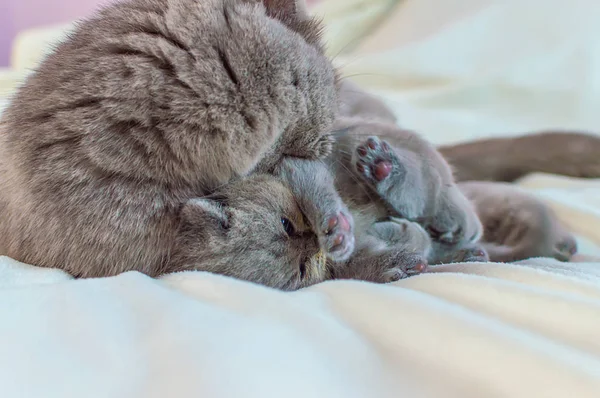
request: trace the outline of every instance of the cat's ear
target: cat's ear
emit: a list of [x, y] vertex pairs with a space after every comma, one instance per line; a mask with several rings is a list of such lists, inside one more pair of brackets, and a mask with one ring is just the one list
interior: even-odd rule
[[281, 22], [289, 28], [304, 37], [307, 42], [322, 51], [321, 38], [323, 30], [323, 26], [319, 20], [311, 17], [308, 11], [305, 0], [260, 0], [264, 6], [268, 16]]
[[225, 232], [230, 227], [230, 214], [223, 201], [215, 197], [209, 198], [199, 198], [191, 199], [182, 206], [181, 215], [182, 222], [185, 228], [195, 231], [205, 231], [210, 230], [216, 232]]
[[267, 11], [267, 14], [272, 17], [286, 22], [292, 20], [304, 20], [309, 19], [305, 0], [261, 0]]

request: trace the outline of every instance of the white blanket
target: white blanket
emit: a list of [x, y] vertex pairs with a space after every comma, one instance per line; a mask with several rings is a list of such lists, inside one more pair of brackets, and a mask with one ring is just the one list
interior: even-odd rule
[[[40, 269], [0, 257], [0, 398], [154, 397], [366, 397], [600, 397], [600, 263], [561, 264], [550, 260], [529, 260], [526, 265], [460, 264], [438, 267], [434, 272], [388, 285], [335, 281], [294, 293], [283, 293], [210, 274], [185, 273], [154, 280], [135, 272], [104, 279], [74, 281], [60, 271]], [[331, 49], [347, 75], [356, 75], [356, 82], [382, 93], [397, 110], [404, 125], [417, 129], [436, 142], [450, 142], [469, 137], [516, 133], [543, 127], [578, 127], [592, 130], [599, 125], [600, 39], [600, 9], [595, 0], [561, 1], [421, 0], [328, 0], [318, 11], [328, 23]], [[585, 255], [600, 254], [600, 183], [534, 175], [522, 184], [548, 200], [579, 235]]]

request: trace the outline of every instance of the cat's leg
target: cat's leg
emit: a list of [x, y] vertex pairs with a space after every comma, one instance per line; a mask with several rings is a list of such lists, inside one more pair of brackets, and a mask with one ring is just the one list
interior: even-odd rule
[[475, 205], [484, 228], [483, 241], [492, 261], [509, 262], [521, 260], [533, 257], [551, 257], [561, 261], [569, 261], [577, 251], [577, 245], [575, 239], [569, 230], [565, 228], [551, 208], [538, 198], [510, 184], [494, 182], [467, 182], [459, 184], [460, 188], [471, 200]]
[[336, 190], [332, 174], [326, 165], [322, 162], [291, 158], [284, 158], [275, 171], [289, 187], [296, 199], [298, 204], [318, 238], [321, 247], [332, 261], [338, 262], [347, 260], [353, 252], [355, 243], [353, 218], [347, 207]]
[[357, 146], [353, 155], [353, 161], [355, 169], [361, 178], [379, 194], [381, 198], [388, 202], [393, 206], [395, 198], [389, 195], [390, 189], [394, 185], [403, 183], [404, 168], [390, 145], [385, 141], [375, 136], [371, 136], [362, 144]]
[[[431, 238], [428, 234], [419, 224], [404, 219], [392, 218], [388, 221], [376, 222], [367, 232], [368, 235], [375, 237], [386, 245], [386, 247], [399, 249], [420, 255], [425, 258], [429, 256], [432, 246]], [[360, 242], [363, 248], [365, 243]]]
[[425, 272], [427, 268], [427, 258], [431, 246], [429, 236], [418, 224], [399, 219], [391, 219], [393, 220], [375, 223], [365, 234], [360, 235], [358, 243], [359, 247], [354, 255], [342, 266], [332, 266], [332, 274], [335, 279], [352, 279], [380, 283], [392, 282]]
[[478, 243], [470, 243], [460, 247], [451, 247], [441, 244], [432, 241], [430, 236], [419, 224], [401, 219], [391, 218], [392, 221], [376, 223], [369, 231], [369, 233], [384, 242], [389, 246], [393, 246], [397, 249], [401, 249], [405, 252], [419, 254], [428, 259], [429, 264], [443, 264], [463, 262], [489, 262], [489, 257], [486, 251], [482, 245]]
[[332, 270], [332, 275], [334, 279], [351, 279], [379, 283], [387, 283], [396, 281], [425, 272], [427, 269], [427, 261], [425, 257], [421, 255], [405, 251], [398, 248], [389, 248], [377, 251], [367, 249], [359, 250], [343, 267], [334, 267]]
[[[366, 185], [370, 186], [387, 205], [403, 218], [417, 220], [423, 225], [434, 240], [446, 245], [454, 247], [476, 241], [481, 231], [481, 226], [472, 205], [451, 180], [438, 190], [435, 198], [429, 197], [427, 185], [435, 183], [433, 177], [414, 171], [417, 166], [407, 159], [405, 163], [400, 159], [395, 149], [385, 141], [377, 137], [373, 136], [366, 139], [364, 143], [357, 146], [353, 153], [353, 162], [354, 170]], [[419, 181], [419, 186], [412, 183], [415, 179]], [[427, 177], [432, 180], [426, 182]]]
[[490, 257], [484, 245], [480, 243], [472, 243], [458, 248], [451, 248], [450, 250], [442, 245], [434, 244], [431, 256], [429, 258], [430, 264], [434, 265], [455, 263], [476, 262], [490, 262]]

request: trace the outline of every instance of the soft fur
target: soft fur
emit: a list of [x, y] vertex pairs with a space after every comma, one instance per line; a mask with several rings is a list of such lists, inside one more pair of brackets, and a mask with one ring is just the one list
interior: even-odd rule
[[[532, 172], [543, 172], [582, 177], [600, 177], [600, 166], [598, 154], [600, 150], [600, 137], [581, 133], [545, 132], [520, 137], [483, 140], [438, 148], [439, 153], [450, 162], [458, 181], [467, 181], [475, 179], [495, 181], [513, 181]], [[457, 186], [473, 203], [485, 230], [481, 244], [492, 261], [504, 262], [521, 260], [531, 257], [552, 257], [567, 262], [577, 251], [575, 239], [561, 224], [554, 214], [543, 202], [511, 185], [497, 182], [461, 182]], [[394, 148], [414, 147], [414, 143], [422, 140], [412, 133], [396, 128], [396, 117], [381, 100], [363, 91], [353, 83], [345, 82], [341, 90], [342, 96], [341, 113], [366, 122], [354, 122], [354, 130], [361, 126], [362, 135], [382, 136], [395, 143]], [[431, 254], [433, 262], [472, 261], [479, 257], [480, 246], [468, 244], [462, 248], [448, 250], [447, 246], [437, 245]], [[432, 148], [427, 152], [417, 150], [428, 159], [432, 159]], [[439, 170], [442, 164], [436, 160], [434, 170]], [[403, 203], [414, 203], [414, 200], [401, 199]], [[341, 192], [348, 185], [354, 185], [349, 182], [340, 187]], [[445, 210], [446, 215], [457, 213]], [[417, 191], [409, 191], [413, 196]]]
[[[250, 173], [270, 170], [285, 156], [317, 159], [330, 153], [332, 141], [327, 134], [337, 108], [336, 73], [318, 43], [320, 26], [306, 15], [294, 0], [128, 0], [109, 6], [79, 26], [74, 33], [48, 57], [17, 93], [3, 116], [0, 135], [0, 254], [40, 266], [61, 268], [78, 277], [109, 276], [133, 269], [153, 276], [184, 269], [205, 269], [208, 260], [194, 250], [204, 235], [189, 234], [206, 221], [197, 215], [201, 211], [220, 221], [219, 207], [203, 206], [202, 197]], [[243, 268], [240, 264], [259, 264], [264, 258], [253, 258], [249, 238], [246, 251], [210, 266], [210, 270], [264, 283], [263, 276]], [[296, 268], [270, 284], [278, 287], [291, 286], [287, 279]], [[246, 184], [241, 192], [252, 191]]]

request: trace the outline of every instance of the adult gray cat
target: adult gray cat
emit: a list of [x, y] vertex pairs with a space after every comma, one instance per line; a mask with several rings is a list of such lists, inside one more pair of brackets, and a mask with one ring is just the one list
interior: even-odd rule
[[[0, 253], [21, 261], [47, 267], [59, 267], [78, 277], [109, 276], [133, 269], [154, 276], [183, 269], [202, 269], [206, 261], [189, 257], [198, 241], [190, 242], [188, 232], [205, 221], [198, 217], [199, 198], [251, 172], [270, 171], [285, 155], [317, 160], [331, 152], [332, 139], [326, 132], [333, 121], [337, 105], [336, 73], [318, 43], [320, 27], [294, 0], [129, 0], [110, 5], [83, 23], [30, 76], [3, 115], [0, 134]], [[338, 240], [350, 233], [335, 226], [327, 227], [330, 220], [340, 220], [342, 209], [334, 209], [332, 214], [324, 215], [320, 238], [331, 259], [344, 260], [350, 253], [351, 239]], [[255, 264], [250, 246], [243, 254], [233, 258], [226, 272], [216, 264], [215, 271], [262, 282], [260, 273], [243, 268], [241, 264]], [[174, 251], [186, 261], [174, 260]]]

